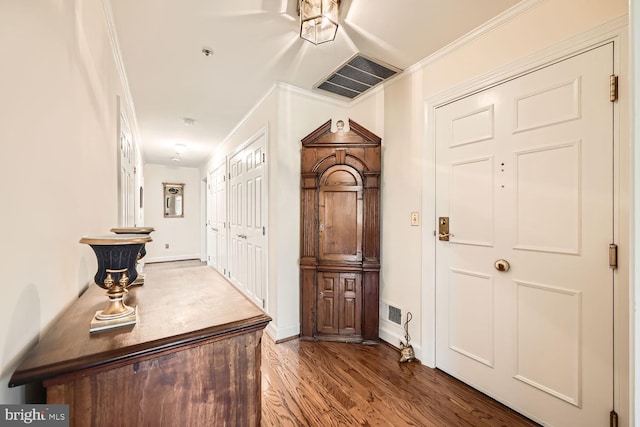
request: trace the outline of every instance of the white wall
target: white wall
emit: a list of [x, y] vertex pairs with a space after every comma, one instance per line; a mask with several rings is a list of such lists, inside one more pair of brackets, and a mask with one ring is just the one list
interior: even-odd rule
[[[382, 240], [380, 298], [383, 303], [392, 305], [401, 309], [403, 324], [409, 311], [413, 318], [409, 325], [411, 341], [417, 356], [422, 358], [420, 334], [421, 328], [421, 275], [423, 262], [433, 262], [424, 258], [421, 245], [423, 228], [431, 226], [423, 222], [427, 219], [422, 210], [422, 176], [424, 166], [422, 156], [423, 141], [421, 137], [421, 131], [424, 121], [420, 105], [422, 104], [420, 70], [411, 78], [405, 78], [398, 81], [385, 91], [385, 120], [383, 140], [383, 154], [381, 190], [382, 197], [381, 210], [381, 226]], [[404, 328], [387, 320], [387, 313], [381, 313], [380, 324], [380, 337], [398, 347], [399, 340], [404, 338]], [[419, 212], [421, 226], [412, 226], [410, 220], [411, 212]]]
[[[151, 164], [144, 164], [145, 185], [144, 190], [144, 204], [145, 226], [154, 227], [155, 231], [151, 235], [153, 241], [145, 245], [147, 253], [144, 259], [145, 263], [192, 259], [200, 259], [202, 231], [201, 204], [201, 187], [200, 170], [196, 168], [179, 167]], [[163, 200], [163, 183], [184, 183], [184, 218], [164, 218]]]
[[[0, 292], [0, 403], [24, 403], [24, 387], [7, 389], [8, 379], [27, 350], [31, 348], [50, 323], [68, 306], [89, 283], [96, 271], [95, 256], [89, 246], [78, 244], [84, 234], [107, 234], [117, 223], [117, 149], [118, 97], [124, 95], [113, 56], [101, 0], [43, 0], [36, 2], [20, 0], [5, 0], [0, 3], [0, 51], [3, 57], [0, 72], [0, 132], [1, 156], [0, 179], [7, 191], [1, 206], [2, 235], [0, 249], [0, 269], [3, 279]], [[88, 333], [89, 318], [85, 330], [77, 333]]]

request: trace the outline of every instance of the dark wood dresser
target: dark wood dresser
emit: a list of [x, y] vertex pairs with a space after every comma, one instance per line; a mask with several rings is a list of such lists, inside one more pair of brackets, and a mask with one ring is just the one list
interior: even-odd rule
[[137, 324], [89, 334], [89, 324], [95, 312], [106, 305], [105, 291], [93, 284], [43, 335], [39, 343], [25, 357], [12, 376], [9, 386], [41, 381], [46, 388], [48, 404], [68, 404], [72, 426], [259, 426], [261, 411], [261, 341], [263, 330], [271, 318], [206, 265], [186, 268], [149, 270], [143, 287], [131, 287], [126, 304], [139, 307]]

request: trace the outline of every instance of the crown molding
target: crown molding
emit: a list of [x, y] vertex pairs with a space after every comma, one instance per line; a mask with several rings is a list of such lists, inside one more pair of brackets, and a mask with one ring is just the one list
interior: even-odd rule
[[[249, 119], [269, 98], [276, 90], [279, 86], [275, 83], [248, 111], [232, 129], [222, 141], [219, 147], [224, 147], [241, 127], [246, 123]], [[214, 153], [218, 148], [217, 146], [213, 151]]]
[[530, 9], [545, 1], [543, 0], [525, 0], [510, 8], [469, 32], [409, 67], [396, 78], [388, 82], [391, 84], [411, 75], [417, 71], [421, 70], [428, 65], [448, 55], [454, 51], [474, 41], [498, 27], [503, 25], [521, 15]]
[[[107, 27], [108, 35], [115, 64], [120, 80], [122, 88], [122, 93], [127, 110], [131, 112], [131, 117], [127, 116], [131, 130], [137, 145], [141, 148], [141, 139], [139, 131], [136, 112], [124, 64], [119, 46], [113, 15], [111, 4], [111, 0], [102, 0], [103, 10]], [[143, 152], [140, 148], [140, 155], [144, 156]]]
[[523, 74], [556, 62], [562, 59], [602, 45], [618, 38], [621, 31], [628, 26], [628, 15], [622, 15], [577, 35], [573, 36], [544, 49], [493, 70], [470, 79], [462, 83], [446, 89], [431, 96], [426, 100], [427, 104], [434, 107], [453, 101], [461, 96], [466, 96], [473, 92], [501, 82], [506, 78], [515, 78]]

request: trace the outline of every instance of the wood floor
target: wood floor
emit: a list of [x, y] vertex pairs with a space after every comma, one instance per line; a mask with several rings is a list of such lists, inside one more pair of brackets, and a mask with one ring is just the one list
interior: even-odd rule
[[394, 426], [437, 426], [441, 427], [470, 426], [537, 426], [537, 424], [440, 371], [428, 368], [418, 363], [398, 363], [399, 353], [386, 343], [375, 346], [293, 340], [276, 345], [268, 335], [264, 333], [262, 349], [262, 426]]

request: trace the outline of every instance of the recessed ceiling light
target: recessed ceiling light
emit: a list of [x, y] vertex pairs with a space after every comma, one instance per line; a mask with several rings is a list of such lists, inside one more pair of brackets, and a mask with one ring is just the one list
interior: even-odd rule
[[212, 56], [214, 52], [211, 48], [205, 47], [203, 47], [201, 51], [202, 52], [204, 56], [208, 57]]
[[184, 118], [183, 121], [184, 125], [189, 126], [191, 126], [195, 124], [195, 120], [191, 118]]
[[175, 162], [179, 162], [182, 160], [177, 156], [175, 156], [170, 159]]

